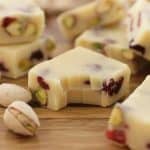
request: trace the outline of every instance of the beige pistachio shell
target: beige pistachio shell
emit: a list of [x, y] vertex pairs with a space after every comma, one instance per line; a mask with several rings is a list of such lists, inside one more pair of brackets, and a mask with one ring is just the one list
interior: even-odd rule
[[23, 101], [27, 103], [28, 102], [32, 99], [32, 95], [31, 95], [30, 91], [29, 91], [26, 89], [20, 86], [13, 84], [4, 83], [0, 85], [0, 105], [4, 106], [5, 107], [6, 107], [12, 103], [13, 102], [17, 100], [19, 100]]
[[[3, 120], [4, 118], [4, 122], [8, 129], [14, 132], [14, 133], [26, 136], [33, 136], [40, 125], [40, 123], [38, 117], [31, 107], [29, 105], [22, 101], [17, 101], [13, 102], [11, 105], [10, 104], [6, 110], [5, 109]], [[22, 124], [23, 119], [24, 117], [28, 118], [26, 120], [26, 124], [28, 119], [28, 121], [29, 125], [31, 121], [33, 122], [35, 126], [32, 126], [33, 130], [32, 131], [27, 128], [27, 127]], [[11, 111], [9, 110], [11, 109], [16, 109], [20, 115], [19, 117], [15, 117], [17, 116]], [[20, 116], [23, 115], [22, 117]]]

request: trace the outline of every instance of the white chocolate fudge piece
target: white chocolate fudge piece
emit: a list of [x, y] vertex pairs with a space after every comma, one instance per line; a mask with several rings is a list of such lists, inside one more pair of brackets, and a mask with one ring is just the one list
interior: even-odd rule
[[[77, 97], [77, 103], [86, 103], [90, 104], [103, 106], [105, 107], [110, 105], [114, 103], [122, 98], [127, 95], [129, 86], [130, 74], [130, 70], [127, 65], [112, 59], [106, 57], [102, 55], [82, 47], [78, 47], [54, 58], [52, 60], [41, 63], [30, 70], [28, 76], [28, 86], [31, 90], [41, 105], [45, 105], [49, 108], [53, 110], [58, 110], [64, 107], [69, 103], [76, 103], [75, 100]], [[85, 95], [85, 89], [94, 93], [99, 93], [97, 99], [93, 100], [93, 97], [89, 97]], [[77, 96], [75, 93], [76, 91], [78, 94]]]
[[126, 11], [129, 6], [129, 5], [128, 1], [124, 0], [98, 0], [85, 5], [84, 5], [69, 11], [65, 12], [59, 16], [58, 21], [60, 28], [66, 37], [73, 38], [75, 37], [87, 29], [88, 29], [98, 24], [105, 25], [110, 25], [120, 21], [125, 15], [126, 13]]
[[107, 137], [111, 140], [119, 144], [128, 146], [130, 149], [135, 150], [146, 150], [150, 149], [150, 120], [149, 113], [150, 115], [149, 101], [150, 97], [149, 92], [150, 94], [150, 87], [149, 89], [150, 83], [150, 76], [148, 76], [145, 80], [129, 97], [126, 101], [121, 104], [117, 104], [115, 108], [113, 109], [109, 122], [108, 128], [106, 134], [107, 132]]
[[126, 30], [126, 25], [122, 23], [118, 25], [114, 25], [110, 27], [100, 27], [98, 26], [85, 32], [79, 36], [76, 40], [75, 45], [78, 46], [82, 46], [93, 50], [103, 54], [109, 57], [116, 59], [129, 65], [129, 66], [131, 70], [132, 74], [135, 74], [143, 68], [148, 62], [146, 61], [141, 57], [134, 53], [134, 51], [128, 47], [128, 42]]
[[148, 0], [138, 0], [133, 6], [130, 10], [127, 19], [128, 28], [129, 38], [129, 47], [133, 49], [136, 52], [145, 58], [149, 60], [150, 60], [150, 14], [150, 1]]
[[46, 11], [46, 13], [51, 14], [49, 15], [54, 14], [55, 14], [59, 13], [63, 11], [65, 11], [69, 9], [71, 9], [78, 6], [82, 5], [88, 2], [90, 2], [93, 0], [75, 0], [77, 1], [71, 0], [62, 0], [64, 1], [60, 0], [34, 0], [40, 7]]
[[[31, 43], [25, 44], [16, 45], [6, 46], [0, 46], [0, 70], [2, 73], [2, 75], [8, 77], [13, 78], [17, 78], [26, 74], [29, 69], [34, 65], [46, 59], [47, 57], [47, 51], [51, 50], [50, 49], [48, 46], [49, 44], [47, 40], [42, 38]], [[49, 54], [50, 56], [50, 51]]]
[[37, 39], [43, 32], [45, 25], [45, 20], [44, 13], [36, 4], [31, 1], [33, 0], [27, 0], [23, 1], [17, 0], [0, 0], [0, 23], [1, 21], [0, 28], [0, 44], [16, 44], [28, 42], [31, 42]]

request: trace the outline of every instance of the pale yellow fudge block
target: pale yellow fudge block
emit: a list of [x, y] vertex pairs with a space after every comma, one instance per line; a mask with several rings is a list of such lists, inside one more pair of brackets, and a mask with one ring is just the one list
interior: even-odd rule
[[129, 11], [127, 19], [128, 31], [129, 35], [128, 33], [129, 43], [130, 43], [129, 46], [131, 48], [140, 55], [145, 58], [149, 60], [150, 60], [150, 16], [149, 18], [150, 10], [150, 1], [148, 0], [138, 0]]
[[22, 76], [26, 74], [28, 70], [36, 64], [46, 59], [50, 56], [50, 50], [52, 54], [52, 52], [54, 51], [47, 46], [50, 42], [49, 38], [42, 38], [33, 42], [25, 44], [5, 46], [0, 46], [0, 72], [2, 72], [2, 75], [8, 77], [13, 78], [17, 78]]
[[149, 102], [150, 96], [150, 87], [149, 89], [150, 81], [150, 76], [148, 76], [142, 84], [126, 99], [126, 101], [121, 104], [117, 104], [113, 110], [110, 118], [108, 127], [107, 132], [107, 137], [111, 140], [119, 144], [128, 146], [130, 149], [135, 150], [148, 150], [150, 146], [150, 116], [149, 118], [150, 111], [149, 106], [150, 100]]
[[[112, 59], [106, 57], [102, 55], [82, 47], [78, 47], [54, 58], [52, 60], [41, 63], [30, 70], [28, 76], [28, 86], [36, 98], [42, 105], [46, 105], [49, 108], [53, 110], [58, 110], [64, 107], [69, 103], [86, 103], [90, 104], [97, 105], [105, 107], [110, 105], [119, 100], [128, 94], [129, 85], [130, 77], [130, 70], [127, 65]], [[86, 97], [84, 93], [82, 95], [82, 90], [97, 91], [99, 92], [99, 97], [94, 101], [92, 97], [86, 100]], [[81, 93], [76, 94], [73, 92], [79, 92]], [[77, 99], [77, 102], [74, 100]]]
[[65, 36], [71, 39], [75, 38], [78, 35], [84, 31], [94, 26], [99, 24], [103, 26], [110, 25], [119, 22], [126, 14], [127, 8], [130, 7], [130, 2], [126, 0], [98, 0], [93, 2], [92, 2], [82, 6], [76, 8], [65, 12], [58, 17], [58, 20], [59, 26]]
[[31, 1], [33, 0], [23, 0], [25, 1], [17, 0], [0, 0], [0, 44], [17, 44], [31, 42], [35, 40], [40, 37], [43, 32], [45, 25], [45, 18], [44, 13], [36, 4]]
[[127, 29], [126, 25], [123, 23], [120, 24], [111, 26], [112, 27], [102, 27], [98, 26], [92, 29], [86, 31], [82, 34], [76, 39], [75, 46], [80, 46], [88, 48], [93, 50], [99, 53], [101, 53], [109, 57], [116, 59], [129, 65], [129, 66], [131, 70], [132, 74], [136, 74], [138, 72], [145, 66], [149, 63], [148, 62], [140, 56], [136, 54], [133, 50], [134, 49], [129, 48], [128, 40]]

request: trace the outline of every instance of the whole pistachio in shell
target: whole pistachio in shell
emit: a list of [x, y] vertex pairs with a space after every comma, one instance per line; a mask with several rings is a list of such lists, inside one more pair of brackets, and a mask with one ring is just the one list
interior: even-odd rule
[[4, 106], [5, 107], [6, 107], [12, 103], [13, 102], [17, 100], [20, 100], [25, 102], [28, 103], [32, 98], [31, 92], [24, 88], [20, 86], [15, 84], [3, 83], [4, 84], [0, 84], [0, 105]]
[[38, 117], [31, 107], [29, 105], [22, 101], [16, 101], [9, 105], [7, 109], [5, 110], [3, 119], [5, 124], [9, 130], [17, 134], [25, 136], [34, 136], [35, 134], [35, 133], [40, 125], [40, 123]]

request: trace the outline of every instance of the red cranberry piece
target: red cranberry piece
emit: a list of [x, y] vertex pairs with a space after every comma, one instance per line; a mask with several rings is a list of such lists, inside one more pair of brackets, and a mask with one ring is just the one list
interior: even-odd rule
[[149, 142], [146, 146], [147, 149], [150, 150], [150, 144]]
[[130, 48], [135, 50], [139, 52], [143, 55], [145, 54], [145, 48], [142, 46], [138, 44], [134, 44], [136, 45], [132, 44], [133, 40], [132, 39], [130, 43], [131, 43], [129, 46]]
[[31, 56], [30, 55], [30, 60], [40, 60], [44, 59], [44, 56], [41, 50], [36, 50], [38, 51], [33, 52]]
[[109, 96], [113, 96], [113, 95], [118, 93], [120, 91], [124, 78], [122, 77], [117, 81], [113, 80], [115, 79], [110, 79], [108, 83], [106, 80], [103, 84], [103, 86], [102, 91], [103, 91], [107, 92]]
[[122, 144], [126, 144], [126, 139], [125, 132], [122, 130], [110, 130], [106, 131], [106, 133], [107, 138], [109, 138], [109, 139], [119, 143]]
[[6, 17], [3, 19], [2, 26], [2, 27], [6, 28], [7, 27], [13, 22], [16, 21], [16, 18], [10, 17]]
[[83, 82], [85, 83], [83, 84], [90, 85], [90, 80], [87, 80]]
[[0, 63], [0, 71], [4, 72], [8, 72], [9, 70], [5, 67], [3, 63]]
[[41, 87], [46, 90], [49, 90], [49, 86], [40, 75], [39, 77], [38, 75], [37, 80], [38, 82]]

